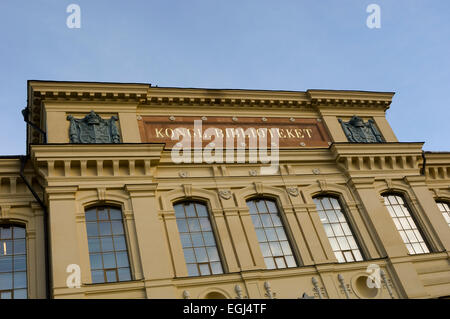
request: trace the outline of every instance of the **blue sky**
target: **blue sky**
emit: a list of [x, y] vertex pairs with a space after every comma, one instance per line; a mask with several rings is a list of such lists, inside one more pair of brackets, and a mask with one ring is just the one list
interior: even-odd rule
[[[449, 115], [450, 111], [450, 0], [370, 0], [271, 1], [259, 0], [73, 0], [0, 0], [0, 7], [0, 155], [25, 154], [25, 125], [19, 111], [26, 105], [26, 81], [30, 79], [77, 81], [138, 82], [161, 86], [284, 90], [339, 89], [397, 92], [386, 116], [400, 141], [426, 141], [424, 149], [434, 151], [450, 151]], [[373, 2], [381, 7], [381, 29], [369, 29], [366, 25], [366, 7]], [[81, 29], [68, 29], [66, 8], [71, 2], [81, 6]]]

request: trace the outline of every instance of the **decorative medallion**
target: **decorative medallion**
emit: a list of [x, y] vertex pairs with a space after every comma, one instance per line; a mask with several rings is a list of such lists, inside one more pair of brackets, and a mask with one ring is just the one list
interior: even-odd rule
[[119, 120], [116, 116], [112, 116], [109, 120], [104, 120], [92, 110], [91, 112], [82, 119], [77, 119], [70, 115], [66, 117], [70, 122], [69, 133], [70, 143], [81, 143], [85, 144], [96, 143], [120, 143], [120, 136], [115, 121]]
[[385, 142], [381, 134], [376, 127], [375, 122], [370, 119], [366, 123], [358, 116], [354, 115], [349, 122], [345, 122], [341, 119], [339, 119], [345, 134], [349, 142], [362, 143], [376, 143]]
[[299, 195], [299, 191], [297, 187], [287, 187], [286, 189], [289, 195], [294, 196], [292, 197], [297, 197]]
[[249, 174], [252, 176], [256, 176], [257, 175], [257, 171], [255, 169], [251, 169], [250, 171], [249, 169]]
[[232, 195], [230, 190], [220, 190], [219, 192], [219, 196], [224, 199], [226, 200], [230, 199]]
[[181, 178], [186, 178], [187, 176], [187, 172], [183, 171], [181, 171], [180, 170], [179, 175]]
[[169, 119], [171, 121], [175, 121], [176, 120], [175, 116], [170, 116]]

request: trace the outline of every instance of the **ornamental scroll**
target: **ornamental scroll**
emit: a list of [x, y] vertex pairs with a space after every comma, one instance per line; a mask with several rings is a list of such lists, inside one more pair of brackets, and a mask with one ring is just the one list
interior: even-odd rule
[[115, 122], [119, 119], [115, 116], [113, 116], [107, 120], [102, 119], [101, 117], [92, 110], [88, 115], [81, 119], [77, 119], [70, 115], [66, 119], [70, 121], [69, 133], [70, 143], [81, 143], [85, 144], [96, 143], [120, 143], [120, 135]]
[[353, 116], [349, 122], [345, 122], [339, 119], [345, 134], [349, 142], [362, 143], [380, 143], [385, 142], [381, 134], [376, 127], [374, 120], [369, 119], [366, 124], [361, 118], [357, 116]]

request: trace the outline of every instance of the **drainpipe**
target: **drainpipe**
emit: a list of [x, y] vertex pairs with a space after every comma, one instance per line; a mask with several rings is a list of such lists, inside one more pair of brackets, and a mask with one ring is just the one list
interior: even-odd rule
[[41, 207], [43, 211], [44, 215], [44, 232], [45, 264], [46, 286], [46, 295], [47, 299], [51, 299], [50, 269], [49, 251], [49, 247], [50, 241], [49, 243], [48, 228], [48, 211], [46, 206], [44, 202], [40, 199], [38, 195], [24, 175], [24, 170], [28, 157], [26, 156], [20, 156], [21, 167], [20, 168], [20, 176], [34, 197]]
[[[25, 184], [41, 207], [43, 211], [44, 215], [44, 229], [45, 263], [46, 285], [46, 299], [52, 299], [51, 285], [51, 281], [50, 274], [51, 276], [50, 266], [51, 268], [50, 259], [50, 245], [48, 229], [48, 225], [49, 219], [48, 214], [48, 210], [44, 202], [41, 200], [36, 192], [28, 181], [23, 174], [25, 166], [29, 157], [29, 150], [27, 147], [27, 156], [20, 156], [21, 166], [20, 172], [20, 176]], [[43, 138], [43, 143], [46, 144], [47, 143], [46, 132], [36, 125], [29, 120], [29, 106], [28, 106], [22, 110], [22, 114], [25, 122], [32, 127], [42, 134]]]

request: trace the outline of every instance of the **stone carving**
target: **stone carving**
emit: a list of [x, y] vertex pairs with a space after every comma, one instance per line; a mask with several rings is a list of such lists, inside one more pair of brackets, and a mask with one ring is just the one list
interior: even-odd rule
[[226, 200], [230, 199], [232, 195], [230, 190], [220, 190], [219, 192], [219, 196], [224, 199]]
[[287, 187], [287, 191], [291, 196], [296, 197], [299, 195], [299, 191], [297, 187]]
[[109, 120], [104, 120], [92, 110], [88, 115], [81, 119], [77, 119], [70, 115], [66, 117], [70, 122], [69, 133], [70, 143], [81, 143], [85, 144], [96, 143], [120, 143], [120, 136], [115, 121], [119, 120], [116, 116], [112, 116]]
[[366, 124], [359, 116], [354, 115], [349, 122], [345, 122], [339, 119], [345, 134], [349, 142], [364, 143], [376, 143], [385, 142], [381, 134], [378, 130], [373, 120], [369, 119]]

